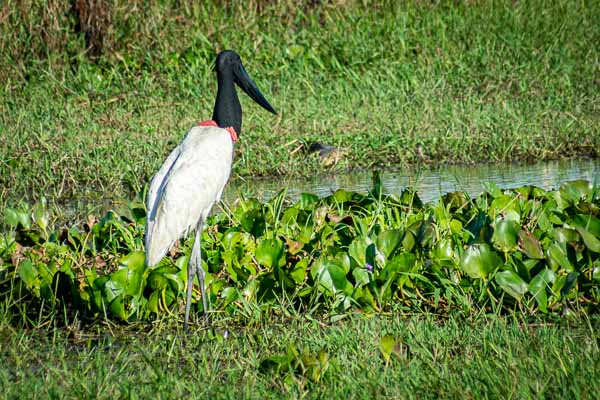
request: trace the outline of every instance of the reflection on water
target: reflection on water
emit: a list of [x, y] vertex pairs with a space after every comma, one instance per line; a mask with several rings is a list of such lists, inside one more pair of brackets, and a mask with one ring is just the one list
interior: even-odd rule
[[[438, 199], [441, 194], [458, 190], [465, 191], [474, 196], [484, 190], [487, 184], [495, 184], [502, 188], [518, 187], [524, 185], [535, 185], [546, 189], [555, 188], [568, 181], [579, 179], [583, 179], [600, 184], [600, 160], [548, 162], [531, 165], [487, 165], [465, 166], [445, 166], [435, 169], [412, 170], [396, 172], [386, 172], [382, 174], [385, 191], [389, 193], [398, 193], [407, 186], [416, 187], [422, 200], [426, 202]], [[246, 197], [256, 197], [262, 200], [268, 200], [281, 189], [288, 188], [288, 198], [295, 201], [302, 192], [314, 193], [320, 196], [325, 196], [340, 188], [348, 190], [366, 192], [371, 188], [372, 172], [353, 172], [334, 175], [325, 175], [302, 179], [277, 178], [261, 179], [232, 179], [227, 186], [223, 197], [224, 203], [231, 203], [242, 194]], [[102, 199], [82, 199], [58, 206], [52, 208], [53, 220], [51, 225], [74, 224], [82, 223], [90, 215], [101, 216], [111, 209], [120, 214], [129, 215], [128, 199], [118, 199], [107, 197]], [[212, 212], [218, 212], [220, 207], [214, 207]]]
[[[407, 186], [415, 187], [424, 202], [435, 200], [445, 193], [459, 190], [475, 195], [483, 191], [488, 184], [495, 184], [502, 188], [508, 188], [526, 185], [534, 185], [547, 189], [555, 188], [567, 181], [582, 179], [600, 184], [600, 160], [574, 160], [539, 163], [530, 165], [486, 165], [464, 166], [445, 166], [435, 169], [412, 170], [395, 172], [386, 172], [381, 176], [387, 193], [397, 193]], [[300, 179], [277, 178], [249, 180], [232, 180], [226, 189], [223, 197], [225, 202], [231, 202], [241, 194], [247, 197], [257, 197], [263, 200], [269, 199], [282, 188], [288, 187], [288, 197], [294, 200], [303, 192], [315, 193], [320, 196], [325, 196], [340, 188], [348, 190], [365, 192], [371, 188], [372, 172], [354, 172], [334, 175], [329, 175]]]

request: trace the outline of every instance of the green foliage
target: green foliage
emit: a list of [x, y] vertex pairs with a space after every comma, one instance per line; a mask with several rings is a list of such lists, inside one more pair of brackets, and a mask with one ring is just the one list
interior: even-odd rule
[[313, 382], [318, 383], [329, 368], [329, 355], [324, 349], [315, 354], [311, 353], [308, 348], [304, 348], [301, 354], [294, 344], [289, 346], [285, 355], [273, 355], [262, 360], [259, 367], [260, 373], [272, 375], [273, 373], [278, 374], [284, 377], [286, 384], [293, 385], [294, 379], [296, 375], [303, 376]]
[[[294, 205], [285, 202], [284, 192], [265, 204], [253, 199], [241, 200], [229, 215], [212, 215], [202, 237], [203, 254], [212, 309], [234, 316], [254, 305], [261, 307], [286, 298], [294, 310], [318, 310], [333, 316], [359, 309], [365, 312], [381, 311], [400, 304], [407, 310], [430, 310], [444, 314], [456, 309], [474, 313], [479, 309], [518, 308], [525, 313], [556, 313], [578, 307], [595, 313], [600, 301], [598, 274], [600, 259], [597, 244], [600, 239], [599, 188], [577, 181], [552, 191], [529, 187], [506, 190], [495, 189], [471, 199], [460, 193], [447, 194], [436, 203], [421, 204], [416, 193], [407, 190], [398, 195], [383, 194], [380, 188], [365, 194], [340, 190], [322, 199], [305, 193]], [[62, 303], [90, 319], [105, 316], [131, 322], [180, 311], [187, 277], [186, 270], [192, 238], [181, 242], [178, 249], [154, 268], [145, 268], [142, 244], [145, 215], [133, 204], [135, 220], [110, 212], [96, 223], [46, 233], [47, 227], [39, 224], [39, 209], [6, 210], [4, 220], [6, 228], [0, 248], [1, 297], [5, 299], [19, 299], [16, 308], [28, 310], [27, 315], [42, 314]]]
[[401, 346], [401, 342], [392, 336], [390, 335], [384, 335], [380, 340], [379, 349], [387, 365], [389, 364], [392, 355], [400, 356], [402, 348]]

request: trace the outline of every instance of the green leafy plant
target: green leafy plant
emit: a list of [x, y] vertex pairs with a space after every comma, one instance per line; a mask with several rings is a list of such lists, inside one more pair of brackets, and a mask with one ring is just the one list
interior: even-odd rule
[[[531, 187], [503, 190], [495, 188], [472, 199], [462, 193], [450, 193], [433, 203], [423, 204], [416, 193], [408, 189], [399, 194], [385, 194], [378, 178], [368, 194], [340, 190], [323, 198], [304, 193], [295, 204], [286, 201], [284, 191], [265, 204], [255, 199], [241, 199], [229, 213], [210, 216], [203, 238], [203, 267], [206, 271], [212, 309], [234, 315], [253, 303], [259, 307], [286, 298], [295, 310], [316, 310], [336, 316], [354, 310], [373, 312], [399, 307], [409, 310], [435, 310], [444, 314], [454, 309], [475, 310], [521, 309], [527, 313], [558, 313], [567, 308], [581, 307], [593, 313], [599, 305], [600, 238], [599, 189], [581, 181], [568, 183], [553, 192]], [[4, 216], [5, 231], [0, 242], [1, 297], [19, 299], [20, 309], [43, 314], [61, 304], [87, 318], [107, 317], [132, 322], [167, 313], [179, 313], [187, 277], [185, 269], [191, 248], [190, 239], [179, 242], [167, 258], [153, 268], [145, 268], [142, 244], [145, 216], [142, 208], [133, 202], [129, 213], [134, 219], [111, 212], [96, 222], [49, 232], [42, 208], [6, 209]]]

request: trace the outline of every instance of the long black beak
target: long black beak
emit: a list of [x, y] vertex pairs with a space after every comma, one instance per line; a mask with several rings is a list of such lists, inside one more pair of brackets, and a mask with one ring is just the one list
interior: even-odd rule
[[233, 68], [234, 74], [234, 82], [249, 96], [257, 103], [266, 110], [274, 114], [278, 114], [275, 110], [269, 103], [265, 98], [256, 85], [245, 70], [242, 64], [238, 63], [238, 68]]

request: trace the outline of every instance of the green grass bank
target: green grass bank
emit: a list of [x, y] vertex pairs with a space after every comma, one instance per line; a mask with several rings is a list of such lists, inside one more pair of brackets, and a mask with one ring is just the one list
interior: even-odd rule
[[[123, 332], [118, 328], [98, 327], [98, 333], [84, 333], [71, 329], [28, 331], [3, 327], [0, 331], [0, 344], [5, 350], [0, 353], [0, 385], [6, 398], [181, 398], [325, 398], [594, 398], [600, 390], [598, 375], [600, 355], [598, 347], [598, 321], [580, 321], [573, 325], [548, 323], [530, 324], [511, 319], [481, 318], [474, 320], [379, 316], [372, 318], [354, 318], [331, 325], [309, 319], [273, 320], [238, 329], [230, 327], [228, 338], [194, 330], [187, 340], [170, 325], [158, 324], [143, 332]], [[395, 344], [389, 353], [385, 341]]]
[[[290, 8], [285, 2], [231, 2], [149, 1], [143, 8], [138, 2], [106, 1], [107, 9], [81, 10], [50, 0], [44, 3], [5, 1], [0, 6], [0, 207], [23, 200], [33, 202], [43, 195], [61, 204], [75, 198], [126, 197], [141, 191], [167, 155], [194, 122], [211, 117], [216, 85], [212, 64], [217, 51], [227, 48], [237, 49], [250, 73], [280, 114], [274, 118], [243, 97], [244, 127], [236, 152], [233, 176], [305, 175], [356, 168], [401, 168], [448, 163], [507, 162], [576, 157], [597, 157], [600, 146], [600, 102], [599, 77], [600, 8], [596, 1], [554, 1], [455, 3], [321, 1]], [[315, 140], [343, 148], [346, 154], [335, 166], [323, 167], [316, 156], [307, 156], [301, 149]], [[98, 27], [82, 25], [81, 13], [95, 14]]]

